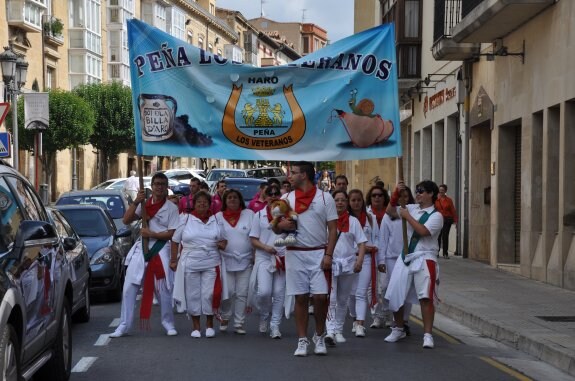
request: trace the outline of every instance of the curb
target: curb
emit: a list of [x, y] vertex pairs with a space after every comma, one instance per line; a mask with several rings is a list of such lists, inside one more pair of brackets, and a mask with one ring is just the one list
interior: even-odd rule
[[516, 349], [533, 356], [575, 377], [575, 355], [568, 353], [559, 346], [555, 344], [538, 341], [528, 337], [518, 332], [489, 321], [480, 316], [469, 313], [458, 307], [443, 302], [436, 306], [436, 311], [464, 325], [473, 329], [490, 338], [511, 346]]

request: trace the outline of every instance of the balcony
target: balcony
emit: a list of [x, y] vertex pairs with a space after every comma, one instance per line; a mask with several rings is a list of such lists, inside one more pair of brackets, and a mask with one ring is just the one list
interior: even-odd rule
[[434, 43], [432, 47], [432, 54], [436, 61], [462, 61], [473, 57], [480, 53], [480, 43], [459, 43], [453, 40], [453, 30], [460, 22], [462, 17], [464, 6], [469, 3], [464, 0], [436, 0], [434, 12]]
[[6, 0], [6, 18], [8, 25], [20, 28], [27, 32], [38, 33], [42, 33], [42, 15], [46, 10], [46, 6], [40, 2], [29, 0]]
[[63, 22], [59, 18], [52, 16], [48, 15], [44, 15], [43, 30], [45, 40], [56, 44], [61, 46], [64, 42], [63, 31], [64, 26]]
[[459, 23], [452, 28], [452, 37], [455, 42], [462, 43], [492, 43], [495, 39], [504, 37], [550, 6], [554, 4], [557, 0], [468, 0], [463, 2], [462, 17]]

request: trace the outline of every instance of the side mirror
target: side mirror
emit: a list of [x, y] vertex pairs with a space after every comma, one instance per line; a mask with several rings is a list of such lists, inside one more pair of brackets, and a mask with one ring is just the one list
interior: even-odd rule
[[74, 250], [77, 245], [77, 241], [75, 238], [71, 237], [65, 237], [63, 241], [63, 246], [66, 251]]
[[26, 246], [43, 245], [56, 245], [59, 239], [58, 235], [53, 225], [48, 222], [42, 221], [34, 221], [26, 220], [21, 222], [16, 235], [14, 248], [13, 252], [19, 255]]

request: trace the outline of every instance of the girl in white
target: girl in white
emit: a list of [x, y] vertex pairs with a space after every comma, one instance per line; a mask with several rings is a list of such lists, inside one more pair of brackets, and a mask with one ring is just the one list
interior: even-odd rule
[[[193, 198], [193, 210], [191, 214], [184, 214], [180, 215], [181, 226], [176, 230], [172, 239], [171, 250], [171, 261], [170, 266], [176, 273], [175, 277], [173, 298], [176, 305], [187, 312], [188, 316], [192, 317], [193, 330], [191, 334], [192, 338], [200, 338], [200, 315], [206, 315], [206, 337], [210, 338], [216, 336], [213, 327], [213, 314], [218, 309], [222, 291], [221, 272], [220, 266], [221, 261], [218, 249], [225, 250], [226, 244], [223, 234], [215, 218], [209, 211], [211, 200], [210, 194], [200, 190]], [[180, 243], [183, 248], [178, 261], [178, 255]]]
[[285, 288], [286, 284], [285, 273], [285, 247], [275, 247], [274, 242], [279, 236], [272, 231], [270, 225], [272, 218], [270, 204], [281, 197], [281, 189], [276, 185], [271, 185], [265, 190], [266, 199], [268, 206], [255, 214], [250, 234], [251, 242], [256, 251], [255, 263], [250, 282], [250, 296], [249, 305], [254, 305], [259, 310], [260, 316], [259, 331], [266, 334], [269, 322], [270, 337], [277, 339], [281, 338], [280, 326], [285, 298]]
[[365, 204], [362, 192], [358, 189], [354, 189], [349, 192], [349, 209], [350, 215], [357, 218], [367, 239], [365, 246], [366, 250], [366, 254], [364, 258], [363, 265], [351, 294], [349, 303], [350, 314], [355, 317], [352, 330], [356, 337], [364, 337], [366, 332], [364, 323], [368, 305], [372, 307], [376, 305], [377, 299], [376, 293], [377, 287], [377, 264], [378, 238], [379, 230], [375, 216], [367, 213]]
[[348, 214], [348, 197], [345, 191], [337, 190], [333, 195], [338, 215], [337, 228], [337, 239], [333, 254], [332, 267], [332, 286], [327, 324], [327, 334], [325, 340], [326, 344], [333, 345], [346, 341], [342, 333], [348, 305], [348, 300], [358, 273], [361, 271], [364, 259], [366, 238], [358, 219]]
[[233, 309], [234, 315], [234, 329], [237, 334], [246, 334], [245, 323], [246, 309], [249, 281], [252, 270], [253, 256], [253, 248], [249, 239], [249, 233], [251, 229], [254, 212], [246, 208], [241, 193], [234, 189], [229, 189], [223, 193], [223, 202], [221, 211], [216, 214], [216, 219], [227, 241], [226, 249], [220, 251], [225, 265], [229, 299], [222, 302], [220, 331], [226, 331]]

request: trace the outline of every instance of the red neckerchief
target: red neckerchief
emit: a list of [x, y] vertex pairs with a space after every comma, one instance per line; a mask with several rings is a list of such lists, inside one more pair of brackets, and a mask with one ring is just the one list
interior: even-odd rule
[[345, 211], [338, 216], [337, 225], [337, 230], [340, 232], [348, 232], [349, 230], [349, 212]]
[[362, 228], [364, 228], [366, 224], [367, 220], [367, 216], [366, 212], [362, 210], [357, 218], [359, 218], [358, 219], [360, 223]]
[[271, 210], [270, 205], [267, 205], [266, 209], [267, 213], [267, 218], [269, 223], [270, 221], [270, 224], [273, 219], [272, 213]]
[[204, 213], [205, 214], [200, 215], [197, 211], [198, 210], [193, 210], [191, 213], [192, 215], [201, 220], [204, 224], [208, 222], [210, 215], [211, 217], [211, 213], [209, 210]]
[[233, 227], [235, 227], [239, 221], [242, 210], [240, 209], [236, 211], [231, 211], [233, 210], [226, 209], [226, 210], [222, 212], [224, 219]]
[[385, 208], [380, 211], [375, 210], [372, 206], [372, 211], [375, 215], [379, 226], [380, 224], [381, 226], [381, 222], [385, 214], [386, 210]]
[[165, 203], [167, 199], [163, 199], [163, 200], [159, 202], [153, 203], [153, 197], [150, 197], [146, 202], [145, 204], [146, 216], [148, 220], [154, 217], [155, 215]]
[[311, 189], [305, 192], [298, 189], [295, 190], [295, 211], [300, 214], [306, 211], [314, 198], [318, 187], [313, 186]]

